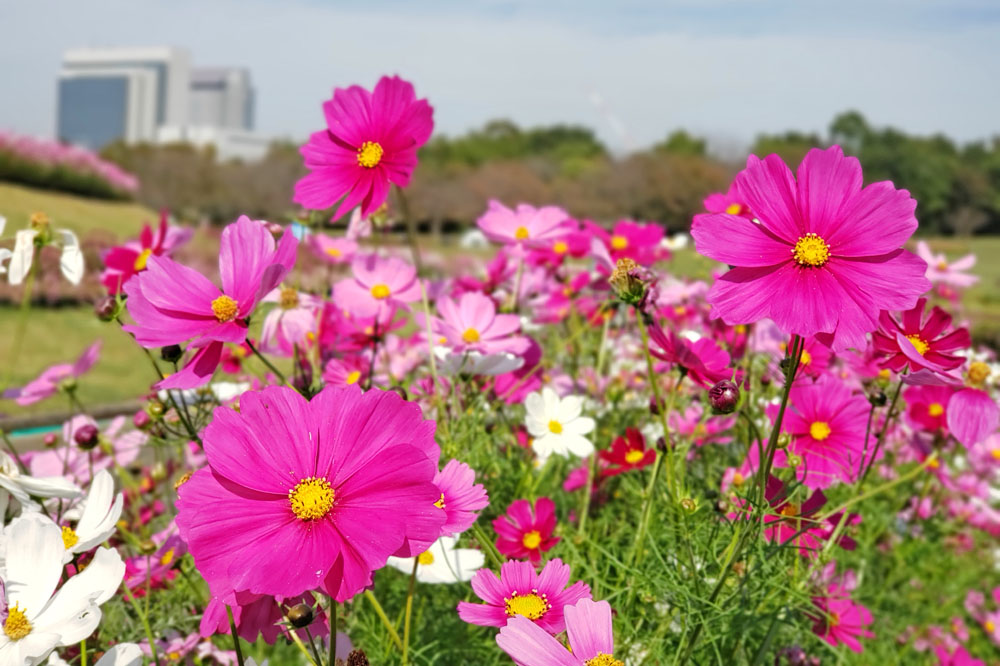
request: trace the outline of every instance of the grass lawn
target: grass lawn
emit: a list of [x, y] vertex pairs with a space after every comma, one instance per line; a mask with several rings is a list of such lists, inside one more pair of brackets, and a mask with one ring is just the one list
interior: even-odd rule
[[32, 213], [38, 211], [45, 212], [51, 219], [55, 228], [69, 228], [82, 238], [87, 232], [97, 229], [109, 231], [119, 238], [124, 238], [137, 235], [144, 221], [154, 222], [159, 218], [154, 211], [134, 203], [94, 199], [0, 182], [0, 215], [7, 217], [7, 227], [5, 235], [10, 236], [15, 231], [26, 227]]

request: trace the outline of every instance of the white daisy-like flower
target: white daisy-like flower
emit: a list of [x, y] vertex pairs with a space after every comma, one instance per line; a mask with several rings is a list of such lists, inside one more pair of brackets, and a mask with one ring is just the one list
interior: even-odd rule
[[11, 495], [25, 508], [31, 510], [37, 510], [41, 507], [30, 498], [35, 497], [44, 497], [75, 498], [81, 494], [81, 490], [70, 481], [61, 476], [41, 477], [34, 477], [21, 473], [16, 463], [11, 456], [4, 452], [0, 452], [0, 518], [5, 514]]
[[[443, 536], [433, 543], [427, 550], [416, 557], [417, 563], [416, 581], [424, 583], [436, 584], [468, 582], [478, 570], [484, 566], [485, 561], [483, 552], [475, 549], [457, 548], [457, 541], [455, 537]], [[412, 573], [414, 558], [388, 557], [387, 565], [407, 574]]]
[[484, 354], [475, 351], [453, 352], [443, 347], [435, 347], [435, 354], [437, 361], [437, 369], [441, 374], [450, 375], [462, 374], [469, 375], [486, 375], [493, 376], [507, 373], [519, 369], [524, 363], [524, 358], [507, 352]]
[[113, 477], [105, 470], [100, 470], [95, 475], [87, 495], [78, 508], [79, 519], [75, 527], [63, 526], [61, 530], [65, 547], [64, 562], [69, 562], [75, 554], [88, 551], [108, 539], [116, 531], [116, 524], [122, 512], [123, 504], [123, 497], [122, 493], [115, 494]]
[[34, 666], [42, 662], [55, 648], [75, 644], [88, 637], [98, 626], [101, 616], [100, 605], [112, 597], [123, 579], [125, 565], [117, 551], [109, 548], [98, 548], [93, 559], [83, 571], [71, 577], [56, 590], [64, 569], [63, 556], [65, 549], [59, 526], [40, 514], [25, 514], [13, 522], [4, 533], [6, 551], [5, 600], [1, 603], [4, 611], [3, 630], [0, 634], [0, 666]]
[[[20, 285], [28, 274], [33, 263], [35, 252], [35, 239], [40, 232], [36, 229], [27, 229], [16, 232], [14, 249], [10, 256], [10, 262], [8, 272], [9, 283], [13, 285]], [[58, 229], [58, 233], [62, 250], [60, 257], [60, 271], [67, 280], [75, 285], [79, 284], [84, 274], [84, 257], [78, 239], [74, 232], [67, 229]]]
[[581, 416], [582, 408], [582, 399], [577, 396], [568, 396], [561, 399], [550, 387], [544, 387], [541, 392], [534, 392], [528, 395], [525, 401], [526, 411], [526, 426], [533, 439], [532, 448], [541, 459], [553, 454], [565, 456], [573, 455], [584, 457], [594, 452], [594, 446], [585, 436], [594, 430], [595, 422], [592, 418]]

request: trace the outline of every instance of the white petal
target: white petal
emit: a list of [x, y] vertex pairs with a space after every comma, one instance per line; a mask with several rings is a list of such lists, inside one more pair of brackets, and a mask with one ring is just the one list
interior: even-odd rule
[[63, 570], [62, 558], [65, 549], [59, 526], [46, 517], [39, 514], [31, 513], [20, 516], [5, 531], [4, 535], [7, 542], [6, 565], [6, 593], [9, 607], [18, 604], [34, 625], [34, 618], [41, 613], [52, 596]]
[[576, 435], [584, 435], [593, 431], [596, 425], [594, 419], [587, 417], [580, 417], [564, 425], [564, 432]]
[[60, 232], [63, 238], [63, 248], [60, 260], [60, 269], [65, 278], [75, 285], [79, 284], [82, 279], [84, 272], [84, 258], [76, 235], [70, 230], [62, 229]]
[[[143, 657], [141, 649], [137, 644], [131, 643], [121, 643], [112, 647], [96, 662], [95, 666], [141, 666]], [[248, 658], [244, 663], [249, 664], [251, 660]]]
[[13, 254], [10, 249], [4, 248], [0, 248], [0, 275], [7, 270], [4, 264]]
[[577, 456], [581, 457], [585, 457], [593, 453], [594, 447], [592, 443], [587, 439], [578, 435], [568, 435], [564, 437], [564, 445], [568, 451]]
[[559, 438], [555, 435], [550, 433], [534, 439], [532, 443], [532, 450], [541, 458], [546, 458], [555, 453], [560, 453]]
[[0, 237], [3, 234], [6, 226], [7, 220], [5, 216], [1, 215], [0, 216]]
[[557, 417], [560, 422], [565, 424], [579, 417], [582, 411], [582, 401], [580, 397], [576, 396], [566, 396], [559, 404], [557, 412]]
[[9, 284], [20, 285], [30, 270], [34, 255], [34, 239], [37, 234], [35, 230], [28, 229], [16, 232], [15, 244], [8, 271]]
[[541, 394], [537, 392], [532, 392], [527, 395], [524, 402], [528, 417], [536, 420], [540, 422], [549, 420], [545, 418], [545, 405]]
[[62, 477], [57, 476], [47, 477], [39, 477], [21, 476], [18, 480], [20, 485], [28, 494], [40, 497], [51, 497], [74, 498], [79, 496], [82, 491], [70, 481]]
[[99, 548], [92, 561], [84, 570], [71, 578], [60, 588], [52, 602], [50, 608], [60, 602], [64, 607], [75, 606], [80, 607], [87, 603], [102, 604], [113, 596], [124, 576], [125, 565], [117, 551], [110, 548]]

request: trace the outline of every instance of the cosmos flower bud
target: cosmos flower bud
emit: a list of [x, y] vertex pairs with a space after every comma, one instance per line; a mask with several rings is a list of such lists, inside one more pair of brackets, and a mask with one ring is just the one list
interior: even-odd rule
[[85, 424], [77, 429], [74, 435], [74, 440], [79, 447], [84, 450], [90, 450], [97, 446], [99, 439], [99, 432], [97, 427], [91, 424]]
[[729, 414], [735, 411], [740, 401], [740, 391], [737, 384], [728, 380], [724, 380], [717, 383], [708, 391], [710, 403], [715, 414]]
[[299, 603], [289, 609], [287, 615], [289, 621], [295, 628], [303, 628], [308, 626], [313, 622], [314, 616], [313, 609], [307, 604], [303, 603]]
[[637, 306], [643, 301], [648, 288], [652, 281], [652, 275], [648, 270], [629, 258], [619, 258], [614, 270], [608, 281], [619, 300], [630, 305]]
[[157, 551], [157, 545], [154, 541], [150, 539], [145, 540], [141, 541], [138, 545], [139, 552], [144, 555], [150, 555]]
[[58, 439], [55, 433], [50, 432], [45, 435], [43, 439], [43, 443], [45, 447], [50, 448], [54, 447], [58, 444]]
[[183, 353], [183, 351], [179, 345], [174, 344], [162, 347], [161, 350], [161, 358], [168, 363], [174, 363], [180, 360]]
[[887, 405], [887, 397], [884, 391], [879, 390], [875, 392], [868, 395], [868, 399], [871, 404], [879, 407]]
[[133, 417], [133, 425], [138, 429], [142, 430], [148, 427], [151, 422], [151, 416], [144, 410], [138, 410]]
[[147, 412], [151, 418], [158, 419], [162, 417], [166, 410], [162, 402], [155, 400], [150, 402], [146, 409]]
[[370, 666], [370, 663], [364, 651], [359, 649], [349, 653], [346, 664], [349, 666]]
[[698, 506], [695, 500], [689, 497], [686, 497], [680, 500], [681, 507], [688, 513], [693, 513], [697, 510]]
[[117, 303], [114, 297], [110, 296], [106, 296], [95, 304], [94, 310], [97, 317], [102, 321], [112, 321], [117, 313]]

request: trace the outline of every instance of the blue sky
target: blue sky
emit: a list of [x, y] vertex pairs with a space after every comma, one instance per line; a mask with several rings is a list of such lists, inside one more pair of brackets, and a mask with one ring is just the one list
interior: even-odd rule
[[54, 133], [55, 81], [63, 49], [79, 46], [177, 45], [189, 49], [196, 65], [241, 65], [251, 69], [258, 96], [258, 129], [272, 135], [300, 138], [323, 123], [319, 104], [335, 86], [357, 83], [370, 86], [384, 72], [409, 77], [434, 106], [438, 131], [453, 135], [501, 116], [525, 125], [568, 121], [592, 127], [615, 151], [647, 146], [680, 127], [708, 136], [720, 152], [737, 155], [757, 133], [790, 129], [823, 131], [837, 112], [857, 107], [874, 123], [920, 133], [941, 131], [964, 141], [1000, 134], [1000, 3], [983, 0], [926, 1], [842, 0], [838, 2], [718, 0], [642, 2], [635, 0], [381, 1], [344, 3], [315, 0], [100, 0], [72, 3], [59, 0], [0, 3], [0, 127], [46, 136]]

